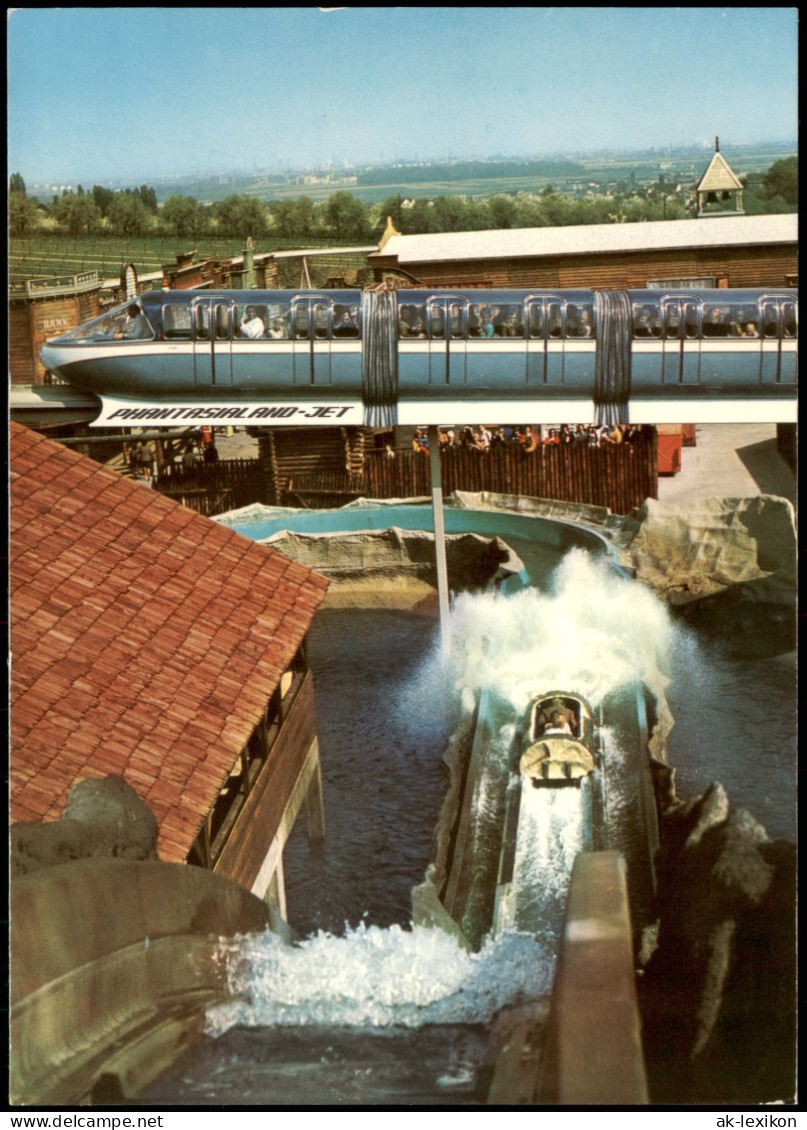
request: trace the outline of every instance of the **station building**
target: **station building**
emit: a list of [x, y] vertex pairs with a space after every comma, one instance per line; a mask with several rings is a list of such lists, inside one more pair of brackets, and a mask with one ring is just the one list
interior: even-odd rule
[[798, 266], [798, 216], [791, 214], [757, 216], [727, 215], [684, 220], [498, 230], [402, 236], [390, 225], [376, 252], [367, 257], [378, 285], [470, 288], [525, 287], [569, 289], [712, 287], [734, 288], [796, 285]]
[[159, 821], [159, 858], [207, 867], [266, 899], [285, 916], [281, 851], [298, 811], [306, 809], [311, 835], [323, 834], [319, 753], [314, 717], [312, 677], [306, 661], [306, 634], [327, 590], [327, 581], [315, 573], [18, 424], [11, 423], [11, 729], [10, 808], [12, 821], [56, 821], [72, 786], [83, 778], [119, 774], [134, 788]]

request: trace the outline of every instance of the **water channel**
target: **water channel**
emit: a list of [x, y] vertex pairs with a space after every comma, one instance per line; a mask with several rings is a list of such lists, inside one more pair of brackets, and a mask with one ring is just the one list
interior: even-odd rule
[[[300, 828], [291, 838], [284, 856], [289, 923], [302, 941], [290, 949], [270, 934], [249, 939], [230, 951], [234, 998], [209, 1016], [209, 1035], [176, 1070], [153, 1086], [141, 1101], [153, 1106], [477, 1105], [484, 1100], [493, 1065], [495, 1016], [504, 1005], [545, 999], [551, 985], [569, 868], [580, 843], [580, 826], [562, 810], [562, 793], [553, 812], [526, 812], [536, 831], [534, 843], [516, 864], [531, 929], [488, 939], [478, 953], [467, 953], [448, 934], [411, 925], [411, 891], [424, 877], [446, 785], [442, 759], [464, 697], [486, 687], [499, 702], [502, 745], [533, 692], [551, 687], [575, 687], [594, 701], [612, 702], [605, 736], [609, 771], [607, 840], [596, 846], [618, 847], [631, 862], [641, 850], [632, 780], [636, 770], [629, 687], [639, 678], [671, 677], [667, 692], [674, 710], [685, 703], [686, 723], [672, 748], [682, 795], [718, 780], [767, 827], [772, 839], [795, 837], [794, 660], [790, 651], [756, 660], [733, 649], [731, 623], [719, 641], [674, 623], [648, 590], [611, 570], [600, 556], [573, 547], [574, 538], [557, 526], [544, 542], [529, 538], [524, 519], [507, 516], [478, 513], [472, 529], [504, 537], [525, 563], [532, 587], [506, 598], [489, 594], [459, 594], [452, 608], [450, 659], [441, 655], [438, 622], [429, 615], [381, 609], [325, 609], [314, 620], [309, 638], [323, 770], [327, 834], [324, 844], [312, 849]], [[760, 739], [753, 703], [778, 704], [777, 723]], [[342, 515], [342, 521], [366, 530], [367, 515]], [[419, 511], [420, 528], [429, 528], [428, 512]], [[371, 519], [389, 525], [389, 513]]]

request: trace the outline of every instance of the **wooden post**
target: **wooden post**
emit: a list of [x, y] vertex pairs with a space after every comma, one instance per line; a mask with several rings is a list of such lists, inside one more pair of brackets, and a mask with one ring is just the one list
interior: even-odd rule
[[439, 609], [442, 645], [444, 654], [448, 652], [450, 644], [449, 609], [448, 584], [442, 490], [439, 442], [439, 432], [437, 426], [431, 425], [428, 429], [428, 435], [432, 501], [434, 520], [434, 538], [437, 572]]
[[308, 785], [304, 802], [306, 817], [306, 826], [307, 836], [310, 843], [322, 840], [325, 836], [325, 823], [321, 765], [318, 747], [318, 741], [315, 753], [315, 766]]

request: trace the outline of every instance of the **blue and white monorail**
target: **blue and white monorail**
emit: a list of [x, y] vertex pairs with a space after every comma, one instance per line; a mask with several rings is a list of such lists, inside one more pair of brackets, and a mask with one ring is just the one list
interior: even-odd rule
[[794, 418], [797, 389], [797, 291], [784, 288], [729, 290], [469, 290], [151, 291], [45, 344], [40, 355], [46, 369], [75, 388], [121, 403], [175, 408], [178, 420], [184, 404], [249, 406], [268, 402], [288, 409], [284, 418], [256, 417], [252, 422], [304, 422], [305, 405], [321, 406], [318, 422], [354, 422], [370, 425], [482, 422], [523, 423], [617, 419], [645, 422], [722, 419], [728, 403], [757, 404], [750, 417], [783, 420]]

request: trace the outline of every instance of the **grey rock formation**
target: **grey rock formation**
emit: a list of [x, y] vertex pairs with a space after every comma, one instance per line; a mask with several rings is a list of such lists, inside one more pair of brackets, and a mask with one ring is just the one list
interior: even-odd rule
[[132, 860], [157, 860], [158, 824], [153, 814], [134, 789], [119, 776], [110, 775], [104, 778], [87, 778], [77, 783], [71, 791], [60, 819], [49, 823], [29, 822], [13, 824], [11, 828], [11, 873], [27, 873], [43, 867], [87, 857], [114, 857]]

